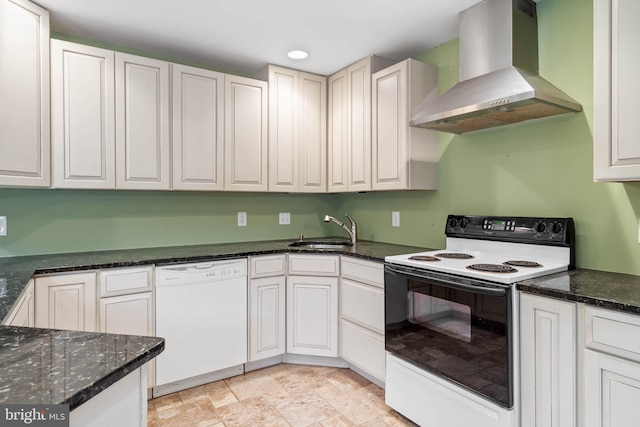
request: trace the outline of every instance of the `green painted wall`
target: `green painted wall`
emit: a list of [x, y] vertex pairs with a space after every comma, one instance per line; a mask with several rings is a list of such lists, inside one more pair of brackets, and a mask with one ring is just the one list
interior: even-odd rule
[[[338, 216], [345, 212], [357, 218], [360, 238], [438, 248], [444, 245], [443, 225], [447, 214], [570, 216], [575, 218], [578, 244], [577, 259], [579, 267], [640, 274], [640, 246], [638, 242], [638, 219], [640, 215], [640, 183], [594, 183], [592, 177], [592, 3], [584, 0], [550, 0], [538, 3], [540, 47], [540, 74], [584, 105], [583, 113], [458, 136], [440, 134], [439, 190], [431, 192], [403, 192], [325, 195], [268, 194], [0, 189], [0, 215], [8, 215], [9, 236], [0, 238], [0, 256], [235, 241], [294, 238], [301, 233], [311, 236], [344, 234], [333, 224], [322, 224], [325, 212]], [[421, 55], [418, 59], [437, 65], [440, 70], [440, 92], [444, 91], [457, 82], [458, 53], [456, 40]], [[292, 226], [277, 226], [279, 211], [292, 212]], [[236, 211], [248, 211], [248, 227], [236, 228]], [[392, 210], [401, 211], [401, 228], [390, 227]]]

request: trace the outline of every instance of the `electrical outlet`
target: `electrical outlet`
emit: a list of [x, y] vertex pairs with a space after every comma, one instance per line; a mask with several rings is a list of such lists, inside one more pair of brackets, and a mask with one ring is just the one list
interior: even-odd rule
[[247, 226], [247, 213], [245, 212], [238, 212], [237, 215], [237, 223], [238, 227]]
[[0, 216], [0, 236], [6, 236], [7, 234], [7, 220], [6, 216]]
[[392, 214], [392, 226], [395, 227], [400, 227], [400, 212], [396, 211], [393, 211]]
[[280, 212], [279, 215], [279, 225], [290, 225], [291, 221], [291, 214], [288, 212]]

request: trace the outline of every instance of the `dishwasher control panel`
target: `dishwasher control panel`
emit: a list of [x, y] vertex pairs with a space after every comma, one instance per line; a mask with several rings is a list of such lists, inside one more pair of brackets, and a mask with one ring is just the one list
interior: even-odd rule
[[156, 286], [171, 285], [177, 285], [207, 282], [214, 282], [233, 279], [247, 276], [247, 259], [236, 259], [234, 260], [216, 261], [195, 263], [160, 266], [156, 268]]

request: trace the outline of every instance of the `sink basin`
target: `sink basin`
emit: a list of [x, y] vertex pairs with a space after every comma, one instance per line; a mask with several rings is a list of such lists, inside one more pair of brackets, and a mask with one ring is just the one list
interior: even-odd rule
[[314, 241], [297, 241], [290, 244], [289, 243], [289, 247], [304, 249], [311, 249], [334, 250], [346, 250], [350, 249], [354, 245], [350, 242], [334, 242], [326, 241], [328, 242]]

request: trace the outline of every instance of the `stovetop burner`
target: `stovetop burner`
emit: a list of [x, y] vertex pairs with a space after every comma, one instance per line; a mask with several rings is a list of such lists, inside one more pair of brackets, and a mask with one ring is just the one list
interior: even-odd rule
[[466, 267], [468, 269], [486, 272], [495, 273], [514, 273], [518, 271], [518, 270], [514, 268], [507, 265], [501, 264], [473, 264]]
[[449, 252], [451, 253], [438, 253], [434, 255], [437, 257], [452, 259], [470, 259], [475, 257], [471, 255], [466, 253], [453, 252]]
[[510, 260], [503, 263], [503, 264], [512, 266], [521, 267], [535, 268], [542, 267], [542, 264], [533, 261], [517, 260]]
[[410, 260], [425, 261], [432, 262], [436, 262], [441, 261], [440, 259], [433, 256], [423, 255], [417, 255], [409, 257]]

